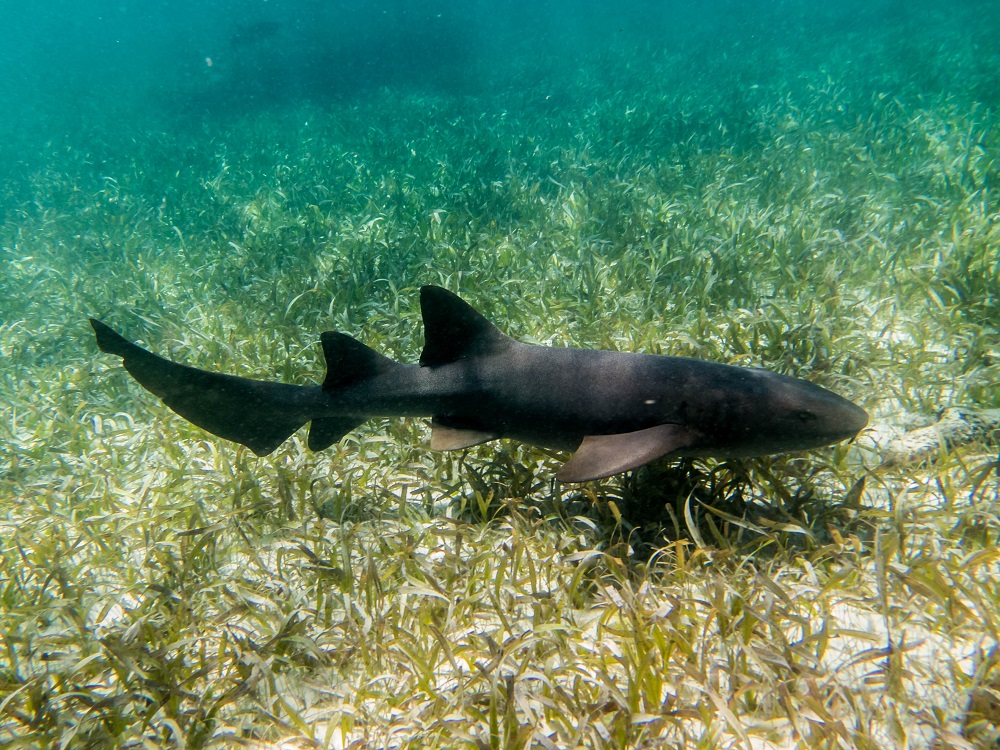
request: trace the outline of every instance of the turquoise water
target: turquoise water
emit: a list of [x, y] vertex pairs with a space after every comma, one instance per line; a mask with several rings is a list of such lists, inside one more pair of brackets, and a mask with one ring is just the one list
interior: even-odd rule
[[[579, 213], [603, 255], [626, 252], [638, 240], [647, 256], [673, 231], [648, 203], [676, 203], [711, 237], [731, 235], [704, 191], [711, 182], [732, 182], [740, 200], [781, 206], [829, 178], [832, 198], [811, 210], [818, 227], [841, 231], [850, 243], [890, 213], [964, 198], [950, 193], [954, 186], [983, 198], [981, 214], [992, 214], [998, 78], [995, 11], [989, 4], [833, 3], [819, 9], [800, 3], [624, 3], [611, 10], [603, 4], [379, 4], [354, 3], [178, 5], [37, 5], [3, 10], [8, 39], [0, 52], [2, 108], [0, 234], [7, 259], [30, 255], [53, 219], [67, 222], [45, 246], [54, 268], [81, 281], [134, 256], [122, 238], [93, 229], [101, 221], [130, 224], [129, 243], [148, 242], [152, 255], [177, 255], [181, 240], [198, 246], [198, 260], [226, 265], [233, 238], [245, 236], [253, 197], [278, 190], [294, 237], [270, 237], [261, 252], [308, 261], [326, 254], [342, 223], [364, 213], [390, 215], [396, 262], [370, 248], [350, 257], [355, 265], [378, 264], [396, 287], [419, 283], [429, 262], [446, 275], [462, 268], [412, 239], [428, 232], [427, 216], [450, 219], [441, 229], [459, 256], [477, 231], [525, 235], [502, 255], [532, 263], [528, 245], [552, 228], [552, 202], [572, 193], [577, 176], [594, 192]], [[740, 253], [728, 258], [715, 247], [713, 263], [738, 305], [774, 289], [774, 277], [742, 285]], [[25, 292], [25, 277], [7, 274], [9, 318], [40, 301]], [[930, 235], [947, 232], [947, 216], [914, 219]], [[705, 242], [682, 240], [679, 257], [706, 250]], [[299, 237], [307, 213], [325, 226]], [[109, 304], [96, 300], [73, 310], [103, 313]], [[208, 202], [198, 186], [226, 188]], [[971, 263], [974, 278], [988, 279], [990, 269]], [[887, 218], [913, 233], [913, 220]], [[962, 304], [982, 301], [959, 290]], [[292, 281], [290, 299], [307, 287]]]

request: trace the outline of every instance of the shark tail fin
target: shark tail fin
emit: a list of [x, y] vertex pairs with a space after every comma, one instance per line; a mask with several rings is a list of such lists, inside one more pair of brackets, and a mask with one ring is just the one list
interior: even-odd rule
[[[324, 391], [333, 391], [356, 383], [383, 372], [400, 367], [398, 363], [345, 334], [334, 332], [324, 332], [321, 337], [327, 368], [327, 374], [322, 387]], [[327, 448], [364, 422], [366, 417], [347, 417], [313, 418], [310, 428], [308, 443], [310, 450], [317, 451]]]
[[303, 387], [237, 377], [209, 372], [173, 362], [152, 353], [129, 341], [96, 319], [90, 319], [99, 347], [102, 351], [122, 357], [124, 367], [143, 387], [158, 397], [172, 410], [194, 424], [217, 436], [243, 444], [260, 457], [271, 453], [307, 421], [298, 405]]

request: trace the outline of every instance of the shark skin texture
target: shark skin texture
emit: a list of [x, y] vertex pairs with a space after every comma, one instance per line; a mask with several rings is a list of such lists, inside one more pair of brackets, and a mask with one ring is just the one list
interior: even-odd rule
[[167, 360], [132, 343], [96, 319], [90, 319], [101, 351], [122, 357], [124, 366], [136, 381], [183, 418], [219, 437], [243, 444], [260, 457], [269, 454], [306, 423], [310, 423], [309, 449], [324, 450], [371, 417], [431, 417], [431, 448], [454, 451], [499, 438], [510, 438], [540, 447], [574, 452], [554, 476], [562, 482], [584, 482], [628, 471], [663, 457], [746, 457], [807, 450], [852, 438], [869, 423], [867, 413], [852, 402], [807, 381], [763, 370], [671, 356], [535, 346], [513, 340], [455, 294], [437, 286], [423, 286], [420, 295], [426, 342], [417, 365], [400, 364], [342, 333], [327, 332], [320, 335], [328, 371], [322, 386], [299, 386], [238, 377], [201, 370]]

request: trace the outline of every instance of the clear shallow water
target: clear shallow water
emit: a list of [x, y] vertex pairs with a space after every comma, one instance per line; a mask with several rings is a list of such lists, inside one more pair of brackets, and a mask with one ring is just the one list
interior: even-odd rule
[[[82, 11], [76, 3], [5, 4], [0, 10], [6, 32], [0, 62], [4, 72], [2, 90], [11, 107], [6, 122], [16, 124], [25, 111], [55, 118], [94, 117], [95, 110], [140, 111], [163, 118], [180, 113], [224, 115], [302, 100], [345, 103], [381, 87], [411, 89], [442, 95], [484, 95], [549, 79], [554, 92], [583, 69], [599, 77], [601, 55], [674, 55], [695, 74], [714, 76], [714, 85], [734, 88], [766, 81], [767, 72], [809, 73], [838, 58], [866, 62], [868, 76], [883, 68], [915, 92], [930, 96], [948, 89], [974, 95], [985, 106], [996, 105], [996, 80], [989, 64], [997, 20], [989, 3], [958, 2], [945, 9], [934, 3], [850, 2], [815, 4], [795, 2], [622, 2], [612, 10], [603, 2], [411, 3], [354, 2], [135, 3], [97, 1]], [[951, 64], [929, 65], [928, 55], [962, 55]], [[839, 85], [865, 85], [861, 77]]]

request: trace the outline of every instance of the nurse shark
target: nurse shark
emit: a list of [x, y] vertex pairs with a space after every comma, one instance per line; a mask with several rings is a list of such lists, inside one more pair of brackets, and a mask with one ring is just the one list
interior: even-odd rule
[[810, 382], [767, 371], [682, 357], [528, 345], [510, 338], [458, 296], [438, 286], [423, 286], [419, 292], [426, 341], [417, 365], [398, 363], [345, 334], [330, 331], [320, 335], [328, 372], [322, 385], [300, 386], [214, 373], [167, 360], [132, 343], [95, 318], [91, 320], [100, 350], [122, 357], [125, 370], [176, 413], [218, 437], [243, 444], [260, 457], [270, 453], [308, 422], [308, 448], [323, 450], [372, 417], [431, 417], [431, 449], [457, 450], [498, 438], [509, 438], [540, 447], [573, 452], [554, 475], [562, 482], [582, 482], [626, 472], [663, 457], [747, 457], [806, 450], [852, 438], [868, 424], [868, 413], [846, 399]]

